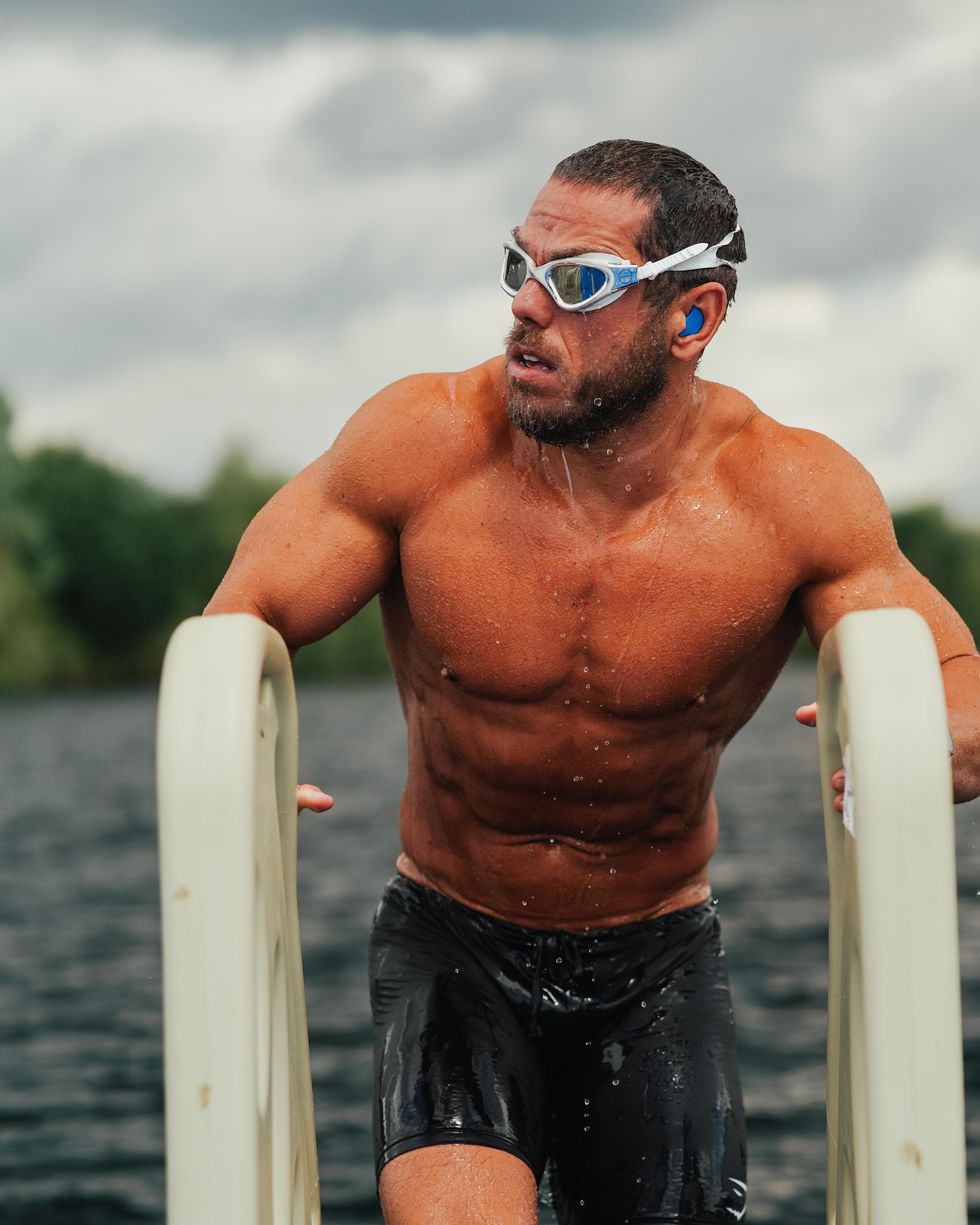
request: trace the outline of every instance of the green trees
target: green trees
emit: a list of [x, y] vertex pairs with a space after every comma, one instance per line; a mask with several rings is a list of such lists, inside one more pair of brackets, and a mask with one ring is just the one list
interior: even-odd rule
[[[257, 470], [241, 448], [230, 448], [200, 492], [192, 496], [171, 495], [72, 446], [46, 446], [20, 456], [10, 444], [11, 408], [0, 394], [0, 691], [156, 681], [167, 639], [178, 621], [200, 612], [224, 574], [247, 523], [283, 482], [282, 476]], [[328, 640], [299, 652], [296, 671], [299, 677], [383, 675], [387, 670], [377, 606], [369, 606]]]

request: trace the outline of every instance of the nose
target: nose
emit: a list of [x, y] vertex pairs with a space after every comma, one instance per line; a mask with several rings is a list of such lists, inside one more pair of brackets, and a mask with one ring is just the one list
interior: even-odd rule
[[512, 300], [512, 313], [518, 321], [525, 324], [530, 323], [543, 330], [553, 319], [558, 308], [545, 288], [529, 276]]

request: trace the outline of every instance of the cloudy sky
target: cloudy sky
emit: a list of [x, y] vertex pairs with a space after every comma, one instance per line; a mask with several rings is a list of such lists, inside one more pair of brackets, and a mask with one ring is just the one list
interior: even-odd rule
[[71, 438], [176, 489], [196, 485], [231, 438], [248, 442], [265, 465], [292, 472], [328, 446], [345, 418], [379, 386], [410, 371], [464, 368], [499, 350], [510, 307], [497, 285], [500, 245], [560, 156], [602, 137], [628, 136], [676, 144], [706, 162], [736, 194], [750, 255], [731, 317], [703, 363], [705, 376], [736, 384], [777, 419], [829, 432], [869, 466], [894, 506], [939, 497], [964, 518], [980, 519], [980, 379], [973, 335], [980, 318], [980, 7], [971, 0], [693, 0], [685, 5], [642, 0], [455, 3], [439, 0], [0, 0], [0, 382], [15, 403], [20, 444]]

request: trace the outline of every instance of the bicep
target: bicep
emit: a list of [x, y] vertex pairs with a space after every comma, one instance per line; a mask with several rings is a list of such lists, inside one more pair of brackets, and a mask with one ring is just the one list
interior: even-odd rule
[[292, 650], [320, 638], [340, 626], [384, 586], [396, 561], [396, 534], [382, 516], [339, 488], [328, 453], [301, 472], [273, 497], [247, 527], [227, 573], [205, 610], [207, 614], [237, 611], [250, 611], [277, 629]]
[[972, 637], [961, 617], [936, 588], [905, 558], [898, 547], [889, 511], [873, 479], [848, 455], [841, 465], [846, 468], [847, 491], [831, 503], [827, 512], [817, 519], [811, 560], [813, 575], [797, 592], [798, 604], [810, 639], [817, 647], [828, 630], [849, 611], [893, 607], [910, 608], [922, 615], [932, 630], [941, 661], [976, 651]]
[[957, 612], [934, 586], [903, 557], [896, 545], [894, 558], [879, 560], [849, 572], [805, 586], [798, 593], [798, 602], [808, 634], [815, 646], [819, 646], [826, 632], [848, 612], [867, 609], [898, 607], [913, 609], [925, 619], [932, 631], [941, 661], [976, 651], [969, 629]]

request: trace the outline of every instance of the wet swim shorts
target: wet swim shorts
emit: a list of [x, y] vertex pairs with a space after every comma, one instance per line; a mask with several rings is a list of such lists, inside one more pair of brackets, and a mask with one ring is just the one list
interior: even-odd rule
[[552, 1194], [561, 1225], [713, 1225], [742, 1219], [746, 1203], [744, 1117], [735, 1054], [734, 1024], [717, 914], [709, 902], [649, 920], [582, 934], [528, 929], [486, 916], [398, 875], [389, 883], [377, 912], [371, 940], [371, 997], [375, 1028], [375, 1149], [378, 1173], [387, 1161], [419, 1147], [447, 1143], [484, 1145], [512, 1153], [528, 1165], [540, 1183], [547, 1164]]

